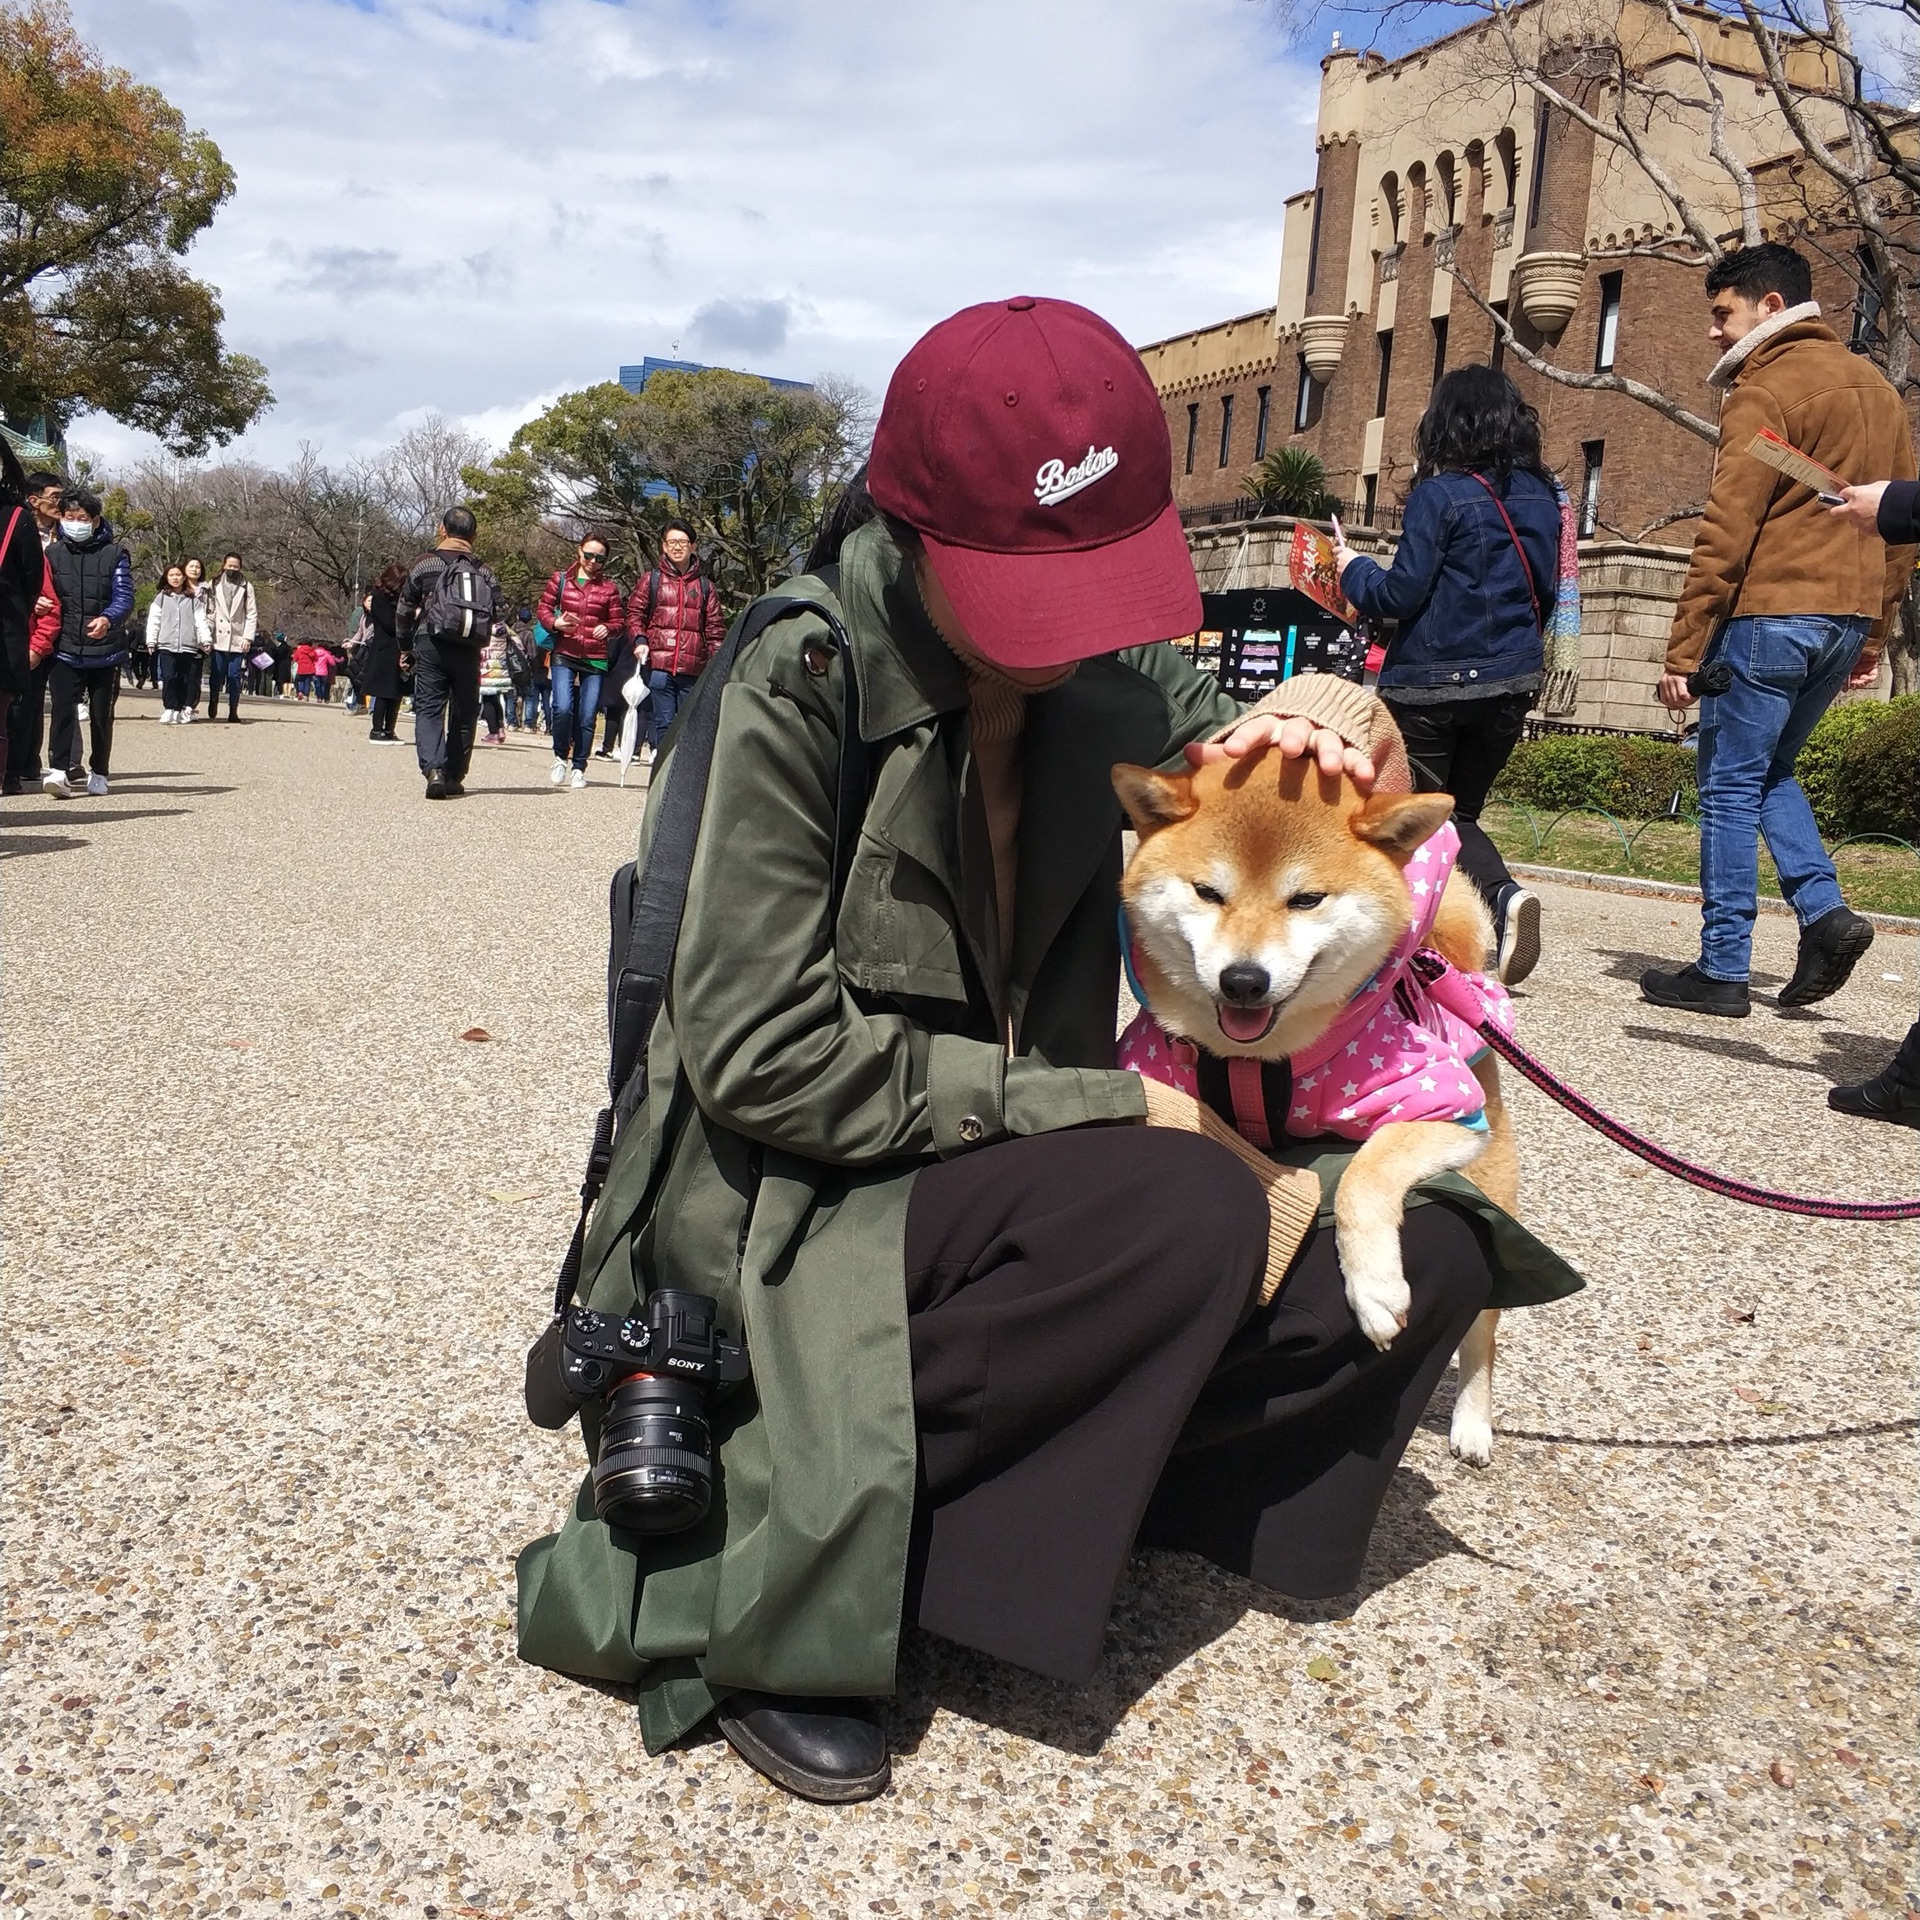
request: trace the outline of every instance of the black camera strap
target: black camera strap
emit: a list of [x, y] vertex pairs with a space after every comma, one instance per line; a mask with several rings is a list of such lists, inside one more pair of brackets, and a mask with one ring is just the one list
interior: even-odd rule
[[[645, 1098], [647, 1045], [664, 1001], [680, 933], [717, 741], [722, 694], [741, 651], [776, 621], [807, 614], [820, 619], [832, 635], [842, 663], [843, 716], [839, 749], [829, 924], [837, 913], [864, 815], [868, 782], [868, 754], [860, 729], [860, 704], [850, 636], [836, 613], [816, 599], [783, 597], [760, 599], [742, 611], [675, 722], [672, 760], [644, 866], [616, 874], [612, 892], [616, 921], [624, 903], [627, 917], [626, 951], [609, 989], [609, 1103], [596, 1117], [595, 1136], [580, 1194], [580, 1212], [556, 1282], [555, 1317], [563, 1316], [577, 1289], [589, 1218], [607, 1179], [617, 1135]], [[821, 570], [832, 585], [837, 570]]]

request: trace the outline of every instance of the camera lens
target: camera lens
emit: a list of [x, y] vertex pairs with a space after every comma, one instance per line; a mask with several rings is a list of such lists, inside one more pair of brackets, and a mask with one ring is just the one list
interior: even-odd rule
[[712, 1444], [701, 1388], [681, 1380], [639, 1374], [621, 1382], [608, 1397], [593, 1474], [595, 1513], [608, 1524], [636, 1532], [658, 1534], [680, 1531], [695, 1525], [709, 1510], [712, 1491]]

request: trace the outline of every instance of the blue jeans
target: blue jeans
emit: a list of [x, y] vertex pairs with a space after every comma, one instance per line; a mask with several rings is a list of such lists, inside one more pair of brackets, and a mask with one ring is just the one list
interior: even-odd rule
[[1845, 902], [1804, 792], [1793, 775], [1794, 764], [1814, 726], [1846, 681], [1858, 658], [1871, 623], [1864, 617], [1797, 615], [1735, 618], [1722, 625], [1705, 657], [1731, 665], [1734, 683], [1724, 695], [1703, 697], [1698, 744], [1703, 908], [1700, 971], [1715, 980], [1747, 981], [1758, 883], [1758, 836], [1764, 836], [1779, 873], [1781, 890], [1803, 928]]
[[577, 769], [584, 770], [591, 751], [595, 719], [606, 673], [589, 669], [555, 655], [552, 666], [552, 729], [555, 759], [570, 760]]
[[648, 670], [647, 681], [650, 692], [647, 723], [649, 744], [657, 752], [679, 708], [697, 683], [698, 675], [681, 675], [662, 670]]
[[215, 651], [206, 657], [210, 680], [210, 697], [209, 718], [215, 718], [223, 692], [228, 700], [230, 714], [236, 712], [245, 663], [245, 654]]

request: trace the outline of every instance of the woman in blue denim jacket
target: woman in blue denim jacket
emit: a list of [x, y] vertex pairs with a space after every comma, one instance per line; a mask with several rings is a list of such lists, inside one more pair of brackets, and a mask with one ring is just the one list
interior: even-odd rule
[[1515, 881], [1478, 820], [1487, 796], [1518, 740], [1544, 675], [1543, 617], [1554, 605], [1561, 534], [1560, 495], [1541, 457], [1539, 417], [1506, 374], [1471, 365], [1444, 375], [1417, 430], [1415, 483], [1405, 505], [1402, 537], [1390, 568], [1337, 543], [1342, 590], [1362, 615], [1399, 622], [1377, 688], [1405, 739], [1418, 790], [1450, 792], [1461, 838], [1460, 865], [1489, 904], [1499, 939], [1494, 969], [1509, 985], [1527, 977], [1540, 956], [1539, 901]]

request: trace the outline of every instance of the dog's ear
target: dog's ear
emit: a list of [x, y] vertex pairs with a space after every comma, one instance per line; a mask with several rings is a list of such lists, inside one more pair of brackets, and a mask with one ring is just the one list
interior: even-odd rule
[[1143, 837], [1192, 816], [1197, 807], [1191, 775], [1168, 776], [1138, 765], [1120, 762], [1110, 769], [1111, 781], [1124, 809], [1138, 833]]
[[1451, 796], [1438, 793], [1414, 794], [1375, 794], [1353, 813], [1350, 825], [1356, 837], [1377, 847], [1403, 863], [1444, 825], [1455, 807]]

